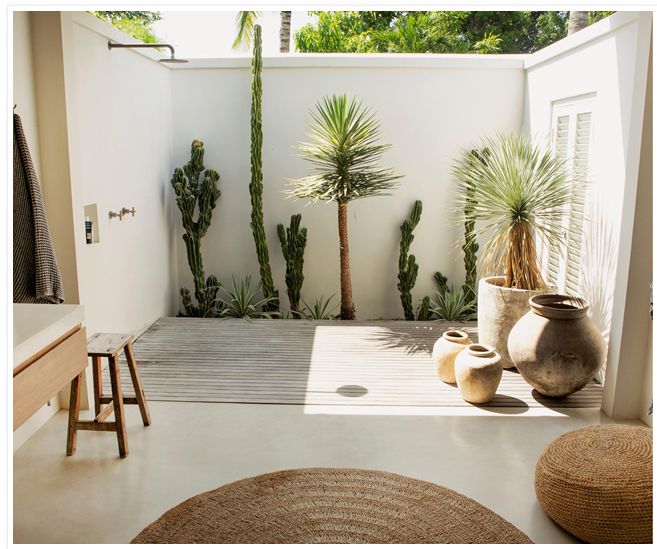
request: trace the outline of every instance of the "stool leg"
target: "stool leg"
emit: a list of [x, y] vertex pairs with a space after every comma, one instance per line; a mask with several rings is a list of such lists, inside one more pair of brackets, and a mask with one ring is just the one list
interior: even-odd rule
[[131, 377], [133, 386], [143, 422], [144, 426], [149, 426], [151, 422], [149, 412], [140, 377], [134, 355], [131, 343], [128, 343], [125, 348], [125, 354]]
[[71, 388], [69, 408], [69, 412], [66, 455], [71, 456], [76, 452], [77, 438], [77, 423], [79, 418], [80, 400], [80, 385], [82, 381], [83, 372], [82, 372], [71, 381]]
[[101, 359], [97, 356], [93, 356], [92, 359], [93, 384], [94, 388], [94, 404], [95, 416], [99, 415], [101, 411], [101, 405], [100, 398], [102, 395], [102, 380]]
[[120, 457], [123, 458], [128, 455], [128, 445], [126, 433], [125, 422], [123, 399], [120, 376], [118, 357], [116, 355], [109, 358], [109, 366], [113, 400], [114, 412], [119, 452]]

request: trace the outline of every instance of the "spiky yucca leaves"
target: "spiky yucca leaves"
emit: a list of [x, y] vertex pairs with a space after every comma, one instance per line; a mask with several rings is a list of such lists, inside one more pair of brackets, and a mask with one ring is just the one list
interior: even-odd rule
[[476, 319], [476, 313], [472, 311], [476, 308], [476, 302], [472, 300], [467, 299], [462, 289], [455, 290], [451, 287], [442, 293], [438, 291], [436, 302], [432, 303], [430, 310], [439, 320], [454, 321], [462, 322]]
[[278, 234], [284, 258], [286, 262], [286, 274], [285, 278], [292, 316], [299, 319], [301, 316], [299, 305], [302, 285], [304, 280], [303, 272], [304, 254], [307, 241], [307, 228], [300, 228], [301, 218], [301, 214], [291, 215], [290, 226], [286, 229], [282, 223], [277, 226]]
[[[484, 139], [478, 149], [488, 149], [489, 153], [485, 158], [475, 157], [468, 152], [456, 163], [453, 172], [459, 182], [457, 212], [463, 221], [478, 221], [480, 225], [472, 230], [473, 240], [484, 240], [484, 266], [492, 272], [505, 272], [505, 287], [535, 290], [545, 288], [537, 255], [535, 235], [540, 239], [545, 247], [562, 249], [566, 241], [560, 227], [563, 217], [577, 198], [573, 192], [573, 181], [568, 174], [565, 163], [547, 148], [536, 146], [524, 135], [504, 134], [496, 137]], [[467, 216], [463, 213], [469, 199], [471, 208]]]
[[252, 290], [251, 277], [247, 275], [243, 280], [236, 279], [233, 275], [232, 282], [232, 291], [221, 286], [221, 292], [216, 301], [216, 305], [219, 316], [223, 317], [240, 318], [272, 318], [279, 315], [277, 312], [268, 311], [268, 306], [271, 304], [272, 298], [261, 295], [261, 284]]
[[303, 313], [305, 318], [315, 320], [330, 320], [335, 318], [333, 313], [337, 308], [337, 304], [331, 307], [330, 303], [334, 296], [334, 293], [325, 300], [323, 296], [321, 296], [314, 301], [312, 305], [308, 304], [302, 297], [301, 299], [304, 305], [304, 309]]
[[374, 114], [360, 102], [345, 95], [333, 96], [322, 98], [311, 115], [311, 121], [308, 132], [309, 141], [299, 145], [298, 149], [314, 166], [311, 175], [291, 182], [291, 189], [287, 192], [288, 196], [299, 199], [308, 198], [311, 202], [332, 201], [338, 203], [338, 225], [340, 245], [341, 298], [341, 319], [355, 319], [351, 282], [348, 231], [348, 203], [354, 200], [384, 194], [396, 185], [400, 177], [390, 169], [376, 166], [382, 155], [390, 146], [379, 143], [380, 128]]
[[400, 227], [401, 235], [400, 245], [398, 281], [397, 287], [400, 292], [401, 301], [406, 321], [415, 319], [411, 292], [416, 282], [418, 273], [418, 267], [415, 256], [409, 253], [410, 246], [414, 238], [413, 232], [420, 220], [422, 209], [422, 202], [418, 200], [414, 203], [409, 217], [404, 221]]
[[261, 78], [262, 64], [262, 41], [261, 28], [258, 24], [254, 26], [254, 46], [252, 64], [252, 91], [251, 114], [251, 177], [249, 187], [251, 202], [251, 224], [259, 265], [262, 288], [265, 296], [269, 299], [267, 304], [268, 310], [278, 311], [278, 294], [274, 286], [269, 257], [268, 247], [264, 223], [263, 198], [262, 149], [263, 136], [262, 131], [262, 82]]
[[[176, 202], [181, 212], [183, 226], [185, 230], [183, 237], [186, 247], [188, 262], [193, 275], [197, 306], [192, 305], [190, 292], [185, 288], [181, 288], [181, 296], [187, 316], [210, 316], [214, 307], [213, 302], [217, 292], [216, 278], [211, 276], [206, 281], [200, 247], [201, 239], [206, 233], [210, 225], [212, 217], [212, 212], [221, 193], [216, 185], [219, 179], [219, 174], [213, 169], [204, 170], [203, 162], [204, 152], [203, 143], [199, 140], [193, 140], [191, 147], [191, 160], [181, 168], [176, 168], [171, 181], [176, 197]], [[198, 218], [194, 221], [194, 214], [198, 208]]]

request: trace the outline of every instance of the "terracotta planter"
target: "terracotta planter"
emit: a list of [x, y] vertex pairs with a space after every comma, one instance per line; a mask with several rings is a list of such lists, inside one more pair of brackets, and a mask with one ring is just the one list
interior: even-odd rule
[[501, 355], [501, 364], [503, 368], [513, 368], [513, 363], [509, 355], [507, 344], [509, 333], [521, 317], [529, 311], [529, 299], [535, 295], [544, 294], [546, 290], [526, 290], [502, 287], [506, 279], [502, 276], [481, 278], [478, 287], [478, 342], [492, 347]]
[[439, 378], [444, 382], [452, 384], [456, 383], [454, 371], [454, 361], [457, 355], [468, 345], [472, 343], [465, 332], [458, 330], [450, 330], [443, 333], [442, 337], [437, 340], [434, 345], [432, 355], [437, 372]]
[[468, 346], [458, 354], [455, 360], [455, 372], [456, 382], [463, 399], [474, 404], [483, 404], [492, 400], [502, 377], [503, 369], [500, 363], [501, 357], [492, 347], [479, 344], [473, 344]]
[[550, 397], [564, 397], [583, 388], [589, 382], [604, 360], [604, 341], [600, 332], [588, 315], [589, 304], [581, 299], [555, 294], [543, 294], [530, 299], [531, 310], [520, 319], [509, 335], [508, 345], [511, 357], [521, 376], [542, 395]]

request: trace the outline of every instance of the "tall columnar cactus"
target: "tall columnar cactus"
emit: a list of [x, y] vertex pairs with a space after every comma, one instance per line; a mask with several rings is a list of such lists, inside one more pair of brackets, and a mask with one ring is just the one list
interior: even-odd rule
[[278, 293], [274, 287], [264, 224], [263, 199], [262, 150], [263, 137], [262, 132], [262, 83], [261, 79], [262, 63], [262, 43], [261, 28], [258, 24], [254, 26], [254, 50], [252, 64], [252, 92], [251, 115], [251, 178], [249, 188], [251, 199], [251, 226], [255, 243], [260, 272], [263, 293], [266, 298], [274, 298], [267, 310], [278, 310]]
[[[465, 220], [464, 224], [465, 232], [464, 244], [462, 248], [464, 254], [465, 282], [462, 288], [466, 301], [473, 302], [476, 300], [477, 267], [477, 253], [479, 246], [474, 235], [475, 226], [474, 213], [476, 207], [475, 190], [474, 184], [467, 188], [467, 194], [464, 206], [464, 216]], [[472, 158], [484, 161], [490, 153], [488, 149], [484, 149], [480, 152], [475, 149], [471, 151]]]
[[304, 280], [303, 271], [304, 255], [307, 239], [307, 228], [300, 228], [301, 218], [301, 214], [291, 215], [290, 226], [286, 229], [282, 223], [277, 226], [278, 234], [286, 264], [286, 274], [285, 278], [290, 306], [292, 314], [295, 318], [301, 318], [300, 308], [301, 290]]
[[[214, 169], [205, 169], [203, 165], [204, 150], [203, 143], [195, 139], [191, 146], [191, 160], [181, 168], [175, 168], [171, 182], [176, 196], [176, 202], [182, 214], [182, 221], [185, 232], [183, 237], [186, 247], [188, 262], [193, 275], [195, 295], [198, 305], [192, 305], [191, 294], [187, 288], [181, 288], [181, 294], [184, 308], [187, 316], [211, 316], [219, 284], [215, 276], [205, 277], [200, 246], [202, 237], [206, 234], [212, 220], [212, 212], [221, 193], [217, 187], [219, 175]], [[198, 209], [198, 219], [194, 222], [194, 213]]]
[[418, 273], [418, 266], [414, 255], [409, 253], [410, 246], [414, 238], [413, 231], [419, 222], [422, 210], [422, 202], [418, 200], [414, 204], [410, 216], [403, 223], [400, 227], [401, 233], [399, 263], [398, 284], [397, 286], [400, 292], [401, 300], [406, 320], [414, 320], [414, 312], [411, 292], [416, 282]]

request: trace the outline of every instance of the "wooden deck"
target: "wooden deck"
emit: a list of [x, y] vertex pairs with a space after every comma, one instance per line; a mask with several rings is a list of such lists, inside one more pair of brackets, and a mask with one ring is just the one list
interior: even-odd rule
[[[464, 407], [472, 406], [461, 399], [457, 388], [438, 380], [431, 358], [431, 350], [436, 339], [446, 330], [457, 326], [439, 322], [265, 320], [162, 318], [137, 340], [134, 349], [147, 399], [155, 401], [371, 406]], [[532, 407], [567, 408], [600, 407], [602, 387], [594, 383], [565, 399], [547, 399], [539, 395], [514, 371], [505, 371], [496, 396], [487, 407]], [[131, 394], [126, 364], [121, 363], [125, 393]], [[476, 341], [476, 323], [468, 323], [465, 329]]]

